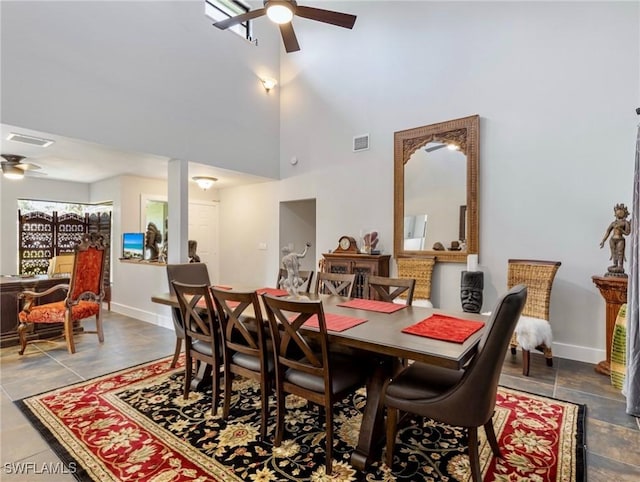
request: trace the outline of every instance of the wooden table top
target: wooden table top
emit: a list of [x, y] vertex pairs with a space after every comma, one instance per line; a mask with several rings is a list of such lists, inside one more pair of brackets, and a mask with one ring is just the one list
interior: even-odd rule
[[[309, 294], [309, 299], [321, 299], [325, 312], [366, 319], [366, 322], [341, 332], [328, 332], [330, 342], [336, 344], [365, 350], [379, 354], [414, 360], [454, 369], [461, 369], [476, 353], [478, 343], [484, 332], [484, 328], [473, 334], [463, 343], [448, 342], [410, 334], [403, 333], [402, 329], [418, 322], [436, 313], [472, 320], [486, 322], [488, 318], [486, 315], [438, 310], [424, 307], [410, 306], [389, 314], [337, 306], [348, 299], [340, 296]], [[152, 297], [153, 302], [178, 308], [177, 298], [167, 292]]]

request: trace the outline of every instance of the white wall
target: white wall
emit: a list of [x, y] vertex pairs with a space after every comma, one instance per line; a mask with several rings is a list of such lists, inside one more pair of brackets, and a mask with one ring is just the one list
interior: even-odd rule
[[265, 20], [254, 24], [259, 46], [251, 44], [233, 33], [216, 29], [204, 14], [204, 1], [179, 1], [78, 2], [48, 1], [1, 1], [1, 122], [8, 124], [105, 144], [125, 150], [160, 154], [168, 157], [204, 163], [274, 178], [278, 177], [279, 129], [279, 90], [275, 89], [267, 95], [259, 80], [262, 75], [278, 78], [280, 44], [279, 33]]
[[[590, 278], [607, 272], [609, 252], [598, 245], [613, 216], [613, 206], [620, 201], [630, 205], [637, 116], [634, 111], [640, 103], [640, 19], [638, 2], [449, 2], [343, 2], [330, 4], [330, 8], [359, 15], [353, 31], [343, 31], [313, 22], [299, 22], [296, 26], [303, 55], [283, 55], [281, 77], [281, 181], [273, 185], [221, 193], [223, 219], [228, 208], [224, 201], [242, 198], [253, 207], [243, 211], [241, 237], [250, 251], [255, 251], [255, 240], [271, 237], [277, 228], [264, 220], [273, 218], [279, 200], [317, 198], [317, 257], [336, 246], [340, 234], [357, 235], [363, 227], [377, 226], [384, 250], [392, 252], [393, 192], [393, 132], [473, 114], [480, 114], [480, 266], [485, 271], [484, 310], [488, 310], [505, 289], [508, 258], [559, 259], [562, 263], [552, 292], [551, 309], [556, 355], [596, 362], [604, 358], [604, 302]], [[461, 264], [438, 264], [434, 272], [433, 301], [437, 307], [460, 310], [459, 291]], [[255, 253], [248, 264], [239, 261], [232, 266], [234, 278], [247, 280], [262, 273]], [[371, 134], [371, 150], [357, 153], [350, 152], [353, 135]], [[265, 254], [272, 273], [278, 254], [276, 248]], [[294, 167], [288, 161], [295, 155], [299, 161]]]

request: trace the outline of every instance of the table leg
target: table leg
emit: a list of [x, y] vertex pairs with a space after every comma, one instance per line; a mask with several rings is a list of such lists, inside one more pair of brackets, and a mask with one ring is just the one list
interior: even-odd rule
[[196, 375], [192, 378], [191, 383], [191, 390], [198, 391], [202, 391], [211, 386], [212, 382], [211, 365], [203, 362], [198, 361], [197, 366], [198, 366]]
[[358, 470], [364, 470], [369, 463], [378, 455], [377, 450], [380, 446], [384, 432], [383, 387], [387, 380], [391, 377], [393, 364], [390, 358], [378, 359], [374, 370], [367, 382], [367, 399], [363, 415], [357, 447], [352, 454], [351, 459], [351, 465]]

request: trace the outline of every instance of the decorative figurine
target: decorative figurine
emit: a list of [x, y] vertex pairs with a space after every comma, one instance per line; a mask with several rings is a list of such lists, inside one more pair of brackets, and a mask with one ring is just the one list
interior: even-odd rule
[[147, 227], [145, 238], [145, 246], [149, 251], [149, 260], [157, 261], [159, 256], [159, 245], [162, 241], [162, 235], [155, 224], [156, 223], [150, 222]]
[[625, 249], [626, 243], [624, 236], [629, 235], [631, 231], [631, 223], [627, 219], [630, 213], [624, 204], [617, 204], [614, 208], [614, 214], [616, 219], [609, 225], [600, 244], [601, 249], [604, 245], [605, 241], [611, 236], [609, 244], [611, 253], [610, 259], [614, 262], [608, 267], [608, 271], [604, 276], [628, 277], [624, 272]]
[[285, 289], [292, 297], [299, 297], [298, 290], [302, 283], [302, 281], [299, 276], [299, 270], [300, 264], [299, 259], [306, 256], [308, 249], [311, 245], [311, 243], [307, 242], [302, 253], [292, 253], [290, 248], [286, 246], [281, 249], [283, 254], [282, 263], [287, 272], [287, 277], [279, 280], [280, 289]]
[[480, 313], [483, 302], [483, 293], [484, 275], [482, 271], [462, 271], [461, 276], [461, 290], [460, 292], [462, 308], [464, 312], [473, 313]]
[[195, 240], [188, 240], [188, 251], [189, 263], [196, 263], [201, 261], [200, 258], [197, 253], [197, 241]]

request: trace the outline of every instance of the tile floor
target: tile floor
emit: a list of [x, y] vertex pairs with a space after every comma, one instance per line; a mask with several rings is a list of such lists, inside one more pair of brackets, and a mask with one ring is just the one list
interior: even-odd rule
[[[42, 472], [45, 465], [54, 467], [59, 460], [39, 434], [12, 403], [18, 399], [172, 354], [175, 344], [173, 331], [111, 312], [105, 316], [105, 343], [100, 345], [94, 335], [77, 336], [77, 353], [69, 356], [63, 344], [42, 343], [29, 346], [24, 356], [18, 356], [16, 346], [0, 349], [0, 432], [0, 460], [2, 464], [0, 480], [31, 481], [54, 481], [75, 480], [71, 474], [38, 474], [20, 475], [13, 473], [18, 463], [31, 463]], [[640, 478], [640, 427], [637, 419], [625, 414], [624, 397], [609, 384], [609, 379], [596, 373], [592, 365], [564, 359], [554, 359], [554, 368], [546, 367], [542, 355], [532, 354], [531, 377], [522, 377], [520, 355], [512, 357], [509, 352], [506, 356], [500, 383], [506, 386], [587, 405], [588, 481], [637, 482]]]

